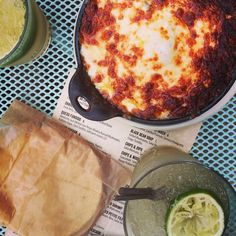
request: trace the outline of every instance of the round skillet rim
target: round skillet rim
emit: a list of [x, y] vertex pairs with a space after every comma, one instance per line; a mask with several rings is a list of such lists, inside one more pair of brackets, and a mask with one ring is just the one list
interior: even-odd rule
[[[93, 117], [91, 118], [87, 114], [86, 118], [93, 120], [98, 121], [106, 120], [118, 117], [124, 119], [129, 122], [131, 122], [140, 126], [149, 126], [147, 127], [154, 126], [158, 127], [179, 126], [183, 127], [185, 123], [195, 123], [201, 121], [204, 117], [204, 113], [214, 113], [217, 109], [211, 112], [222, 100], [226, 100], [223, 105], [228, 102], [233, 95], [236, 91], [236, 81], [235, 83], [236, 75], [236, 71], [234, 71], [232, 79], [223, 92], [210, 103], [205, 107], [197, 112], [195, 116], [188, 115], [184, 117], [169, 119], [158, 120], [148, 119], [144, 119], [136, 117], [124, 112], [117, 108], [116, 108], [119, 112], [113, 116], [108, 118], [101, 119], [97, 119]], [[75, 26], [74, 33], [74, 53], [76, 61], [77, 66], [77, 70], [83, 70], [87, 73], [84, 69], [82, 61], [80, 52], [81, 46], [79, 38], [80, 38], [80, 28], [82, 21], [82, 19], [86, 6], [91, 0], [85, 0], [81, 3], [81, 7], [78, 13]], [[76, 100], [75, 102], [71, 95], [71, 90], [75, 90], [73, 80], [76, 80], [76, 72], [71, 81], [69, 87], [69, 97], [75, 110], [83, 116], [86, 111], [82, 111], [80, 106]], [[95, 87], [90, 80], [89, 82], [94, 87], [93, 90], [97, 90], [97, 93], [99, 93], [102, 100], [107, 101], [113, 110], [115, 106], [113, 105], [103, 97]], [[88, 101], [90, 99], [84, 98]], [[231, 95], [227, 96], [230, 92]], [[191, 122], [195, 120], [197, 122]], [[225, 99], [223, 98], [228, 97]], [[210, 114], [206, 115], [209, 116]]]

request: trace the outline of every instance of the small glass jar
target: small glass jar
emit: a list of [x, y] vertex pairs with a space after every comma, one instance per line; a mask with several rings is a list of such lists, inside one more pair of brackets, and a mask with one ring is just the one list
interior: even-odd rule
[[159, 201], [151, 200], [137, 200], [127, 201], [125, 205], [124, 218], [124, 226], [125, 234], [129, 236], [142, 236], [146, 235], [151, 236], [166, 236], [166, 232], [165, 228], [167, 211], [172, 201], [181, 194], [192, 190], [201, 189], [207, 190], [213, 193], [219, 200], [222, 204], [225, 216], [225, 231], [223, 235], [236, 235], [236, 229], [232, 232], [232, 226], [236, 220], [236, 193], [226, 180], [225, 180], [215, 172], [204, 166], [198, 161], [182, 151], [172, 148], [166, 147], [161, 148], [156, 148], [145, 154], [135, 168], [131, 183], [131, 187], [143, 188], [148, 187], [156, 189], [165, 185], [170, 190], [165, 198]]
[[25, 7], [25, 19], [23, 31], [18, 41], [14, 47], [2, 58], [0, 58], [0, 67], [6, 67], [24, 64], [28, 63], [41, 56], [47, 49], [49, 45], [51, 37], [50, 25], [44, 14], [37, 4], [34, 0], [22, 0]]

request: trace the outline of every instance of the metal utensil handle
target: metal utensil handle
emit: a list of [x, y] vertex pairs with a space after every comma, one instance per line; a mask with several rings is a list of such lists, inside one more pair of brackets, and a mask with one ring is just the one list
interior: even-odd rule
[[145, 194], [141, 195], [143, 194], [138, 194], [136, 195], [119, 195], [115, 196], [114, 200], [119, 201], [123, 201], [138, 200], [145, 199], [154, 200], [153, 195]]
[[140, 194], [143, 195], [147, 194], [149, 195], [154, 193], [154, 190], [153, 189], [149, 187], [145, 188], [135, 188], [121, 187], [118, 192], [121, 195], [136, 195]]
[[120, 188], [118, 192], [120, 194], [115, 196], [115, 200], [118, 201], [125, 201], [142, 199], [159, 200], [166, 198], [170, 191], [166, 186], [162, 186], [157, 189], [149, 188], [151, 187], [143, 188], [128, 188], [124, 187]]

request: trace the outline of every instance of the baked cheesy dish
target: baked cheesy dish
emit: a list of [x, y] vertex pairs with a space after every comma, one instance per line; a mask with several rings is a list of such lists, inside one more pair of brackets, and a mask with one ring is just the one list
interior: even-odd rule
[[84, 12], [80, 29], [81, 56], [86, 70], [92, 81], [101, 94], [109, 101], [127, 114], [146, 119], [170, 119], [184, 117], [189, 115], [194, 116], [208, 105], [221, 94], [233, 79], [233, 72], [236, 68], [236, 41], [235, 37], [236, 27], [236, 1], [200, 0], [91, 0], [87, 5]]

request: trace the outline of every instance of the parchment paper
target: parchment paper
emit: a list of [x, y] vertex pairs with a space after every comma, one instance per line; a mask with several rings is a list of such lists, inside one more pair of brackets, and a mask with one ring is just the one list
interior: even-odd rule
[[120, 187], [129, 183], [130, 177], [130, 171], [123, 167], [117, 162], [105, 154], [97, 150], [86, 141], [70, 130], [55, 120], [47, 117], [43, 114], [18, 101], [14, 101], [10, 108], [3, 117], [1, 121], [5, 126], [0, 129], [0, 222], [13, 231], [23, 236], [40, 236], [45, 235], [49, 236], [86, 235], [88, 231], [102, 213], [105, 207]]

